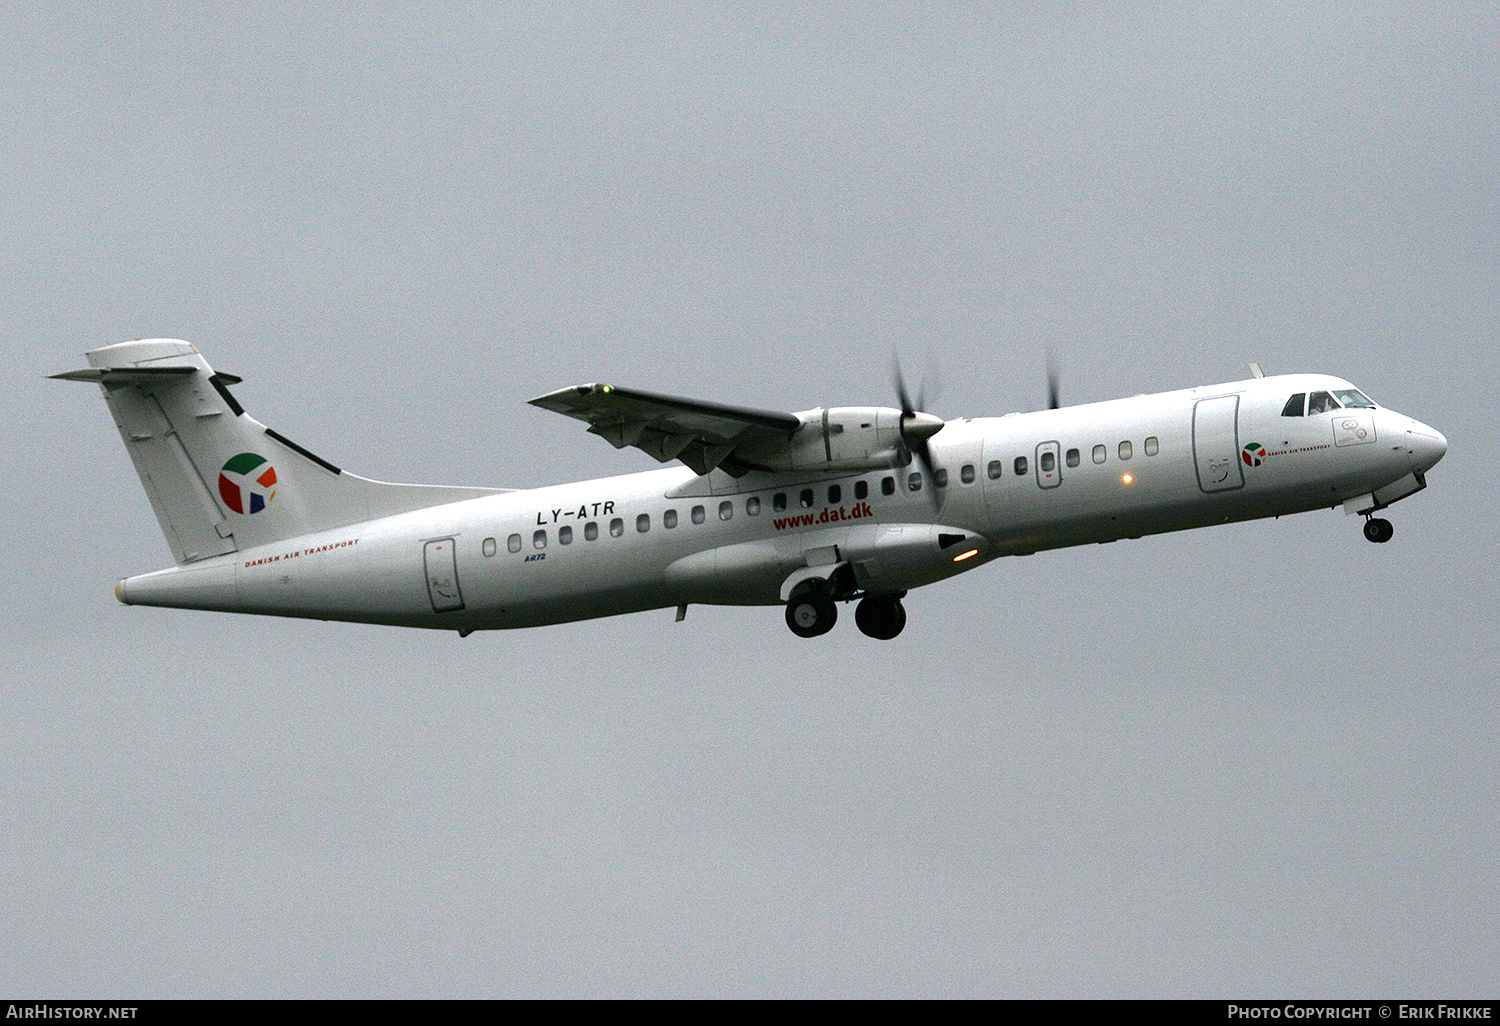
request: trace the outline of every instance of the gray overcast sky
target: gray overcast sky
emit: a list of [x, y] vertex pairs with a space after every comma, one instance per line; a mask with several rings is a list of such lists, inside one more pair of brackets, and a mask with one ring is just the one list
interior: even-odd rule
[[[0, 993], [51, 996], [881, 995], [1492, 996], [1500, 977], [1496, 586], [1496, 473], [1479, 428], [1496, 423], [1500, 14], [1490, 4], [982, 5], [456, 5], [25, 5], [0, 16], [0, 218], [12, 386], [4, 391], [3, 588], [0, 813]], [[1059, 357], [1066, 400], [1084, 401], [1244, 377], [1246, 365], [1339, 373], [1451, 439], [1428, 491], [1394, 507], [1395, 541], [1371, 547], [1354, 519], [1330, 512], [999, 562], [909, 597], [910, 627], [889, 645], [841, 628], [814, 643], [790, 636], [777, 609], [695, 609], [474, 637], [120, 607], [109, 592], [115, 578], [168, 565], [171, 558], [97, 391], [43, 380], [94, 346], [140, 336], [186, 337], [244, 382], [236, 394], [260, 420], [356, 472], [392, 480], [525, 486], [654, 467], [523, 400], [592, 379], [773, 409], [889, 401], [889, 355], [942, 368], [941, 415], [998, 414], [1043, 403], [1045, 351]]]

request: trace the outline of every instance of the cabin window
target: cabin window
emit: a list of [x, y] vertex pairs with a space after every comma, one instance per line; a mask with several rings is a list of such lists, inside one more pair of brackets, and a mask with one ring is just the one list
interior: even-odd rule
[[1159, 444], [1157, 436], [1148, 436], [1144, 442], [1144, 452], [1146, 456], [1154, 456], [1158, 454], [1159, 450]]
[[1046, 451], [1041, 454], [1039, 459], [1040, 469], [1043, 473], [1052, 473], [1056, 468], [1056, 454], [1050, 451]]
[[787, 507], [787, 498], [786, 493], [774, 493], [772, 500], [772, 506], [773, 512], [779, 512], [784, 511]]
[[547, 535], [545, 530], [538, 530], [534, 532], [533, 539], [534, 548], [540, 550], [545, 549], [547, 542]]
[[723, 521], [728, 521], [733, 518], [734, 506], [731, 501], [726, 500], [720, 503], [718, 512], [719, 518]]
[[746, 499], [746, 514], [749, 516], [756, 516], [760, 514], [761, 510], [761, 499], [757, 496], [752, 496]]
[[975, 467], [971, 464], [964, 464], [961, 468], [961, 482], [964, 484], [972, 484], [975, 479]]
[[676, 509], [667, 509], [663, 515], [663, 526], [667, 529], [674, 529], [678, 523], [678, 515]]
[[1107, 447], [1102, 444], [1098, 444], [1093, 447], [1092, 454], [1092, 459], [1095, 464], [1103, 464], [1107, 458]]
[[803, 489], [799, 494], [799, 505], [803, 508], [811, 508], [814, 504], [815, 498], [813, 489]]
[[691, 520], [693, 524], [700, 525], [704, 523], [706, 518], [705, 507], [701, 505], [695, 505], [691, 511]]
[[1081, 454], [1079, 449], [1075, 448], [1069, 448], [1066, 453], [1066, 465], [1069, 467], [1078, 467], [1081, 462]]
[[573, 528], [567, 524], [559, 528], [558, 536], [560, 545], [566, 545], [571, 544], [573, 537]]
[[1306, 415], [1310, 416], [1332, 411], [1337, 409], [1338, 405], [1329, 393], [1319, 391], [1310, 394]]
[[1285, 417], [1302, 417], [1304, 408], [1305, 393], [1298, 393], [1291, 396], [1287, 401], [1282, 411], [1281, 415]]
[[993, 480], [1001, 478], [1003, 471], [1003, 462], [1000, 460], [993, 460], [988, 463], [987, 472], [989, 479]]
[[933, 471], [934, 485], [939, 488], [945, 488], [948, 484], [948, 472], [946, 468], [938, 468]]
[[840, 503], [842, 497], [841, 486], [837, 485], [831, 485], [828, 490], [828, 503], [832, 505]]
[[642, 513], [637, 516], [636, 521], [636, 528], [639, 533], [645, 533], [649, 532], [651, 525], [650, 516], [646, 513]]
[[867, 480], [861, 479], [854, 484], [854, 495], [857, 500], [862, 500], [867, 498], [869, 493], [869, 484]]
[[482, 552], [485, 557], [490, 557], [494, 555], [496, 551], [496, 539], [492, 537], [488, 537], [483, 540], [482, 547]]
[[617, 517], [610, 520], [609, 530], [611, 537], [619, 538], [623, 536], [624, 532], [624, 524], [623, 519]]
[[516, 553], [520, 551], [522, 547], [522, 538], [520, 534], [511, 534], [507, 540], [507, 547], [509, 552]]
[[1015, 457], [1013, 468], [1016, 476], [1026, 476], [1028, 472], [1028, 459], [1024, 456]]
[[907, 480], [909, 490], [915, 492], [920, 490], [922, 485], [922, 475], [919, 473], [910, 473]]
[[896, 490], [895, 481], [894, 477], [890, 476], [882, 477], [881, 488], [882, 494], [887, 496], [894, 495]]
[[1133, 454], [1133, 447], [1130, 441], [1126, 440], [1120, 442], [1118, 448], [1118, 457], [1122, 460], [1128, 460], [1132, 458]]
[[599, 531], [597, 522], [592, 522], [585, 523], [584, 534], [585, 540], [590, 541], [597, 540]]

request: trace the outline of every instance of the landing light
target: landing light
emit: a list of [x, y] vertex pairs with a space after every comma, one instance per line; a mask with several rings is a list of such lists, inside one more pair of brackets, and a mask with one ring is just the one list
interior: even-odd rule
[[969, 550], [954, 557], [953, 562], [959, 562], [974, 556], [978, 553], [978, 548]]
[[1132, 483], [1134, 479], [1132, 474], [1128, 473], [1122, 474], [1121, 480], [1122, 484], [1128, 485]]

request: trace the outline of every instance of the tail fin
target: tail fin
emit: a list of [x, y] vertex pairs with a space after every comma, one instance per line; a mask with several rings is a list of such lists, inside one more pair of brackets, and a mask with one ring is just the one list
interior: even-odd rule
[[98, 382], [177, 562], [183, 564], [321, 530], [501, 491], [496, 489], [390, 484], [350, 475], [249, 417], [227, 388], [241, 379], [214, 371], [193, 345], [179, 340], [153, 339], [113, 344], [87, 353], [90, 368], [57, 375], [61, 379]]

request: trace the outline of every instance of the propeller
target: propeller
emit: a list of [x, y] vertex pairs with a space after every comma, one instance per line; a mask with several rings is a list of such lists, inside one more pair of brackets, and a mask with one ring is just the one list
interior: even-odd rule
[[945, 426], [943, 419], [918, 409], [923, 405], [923, 391], [919, 389], [917, 401], [913, 402], [907, 389], [898, 358], [893, 363], [892, 379], [902, 408], [899, 428], [903, 446], [917, 458], [931, 483], [931, 494], [935, 502], [937, 497], [936, 470], [928, 440]]

